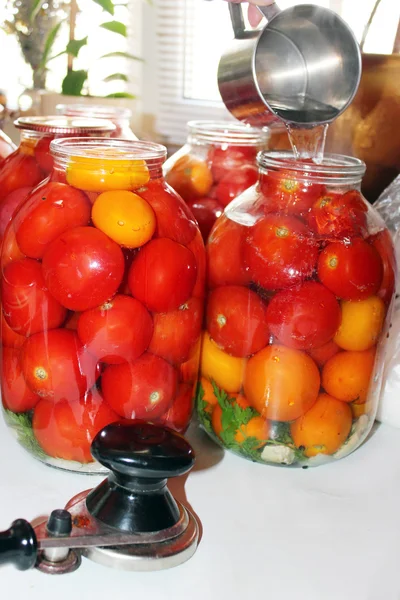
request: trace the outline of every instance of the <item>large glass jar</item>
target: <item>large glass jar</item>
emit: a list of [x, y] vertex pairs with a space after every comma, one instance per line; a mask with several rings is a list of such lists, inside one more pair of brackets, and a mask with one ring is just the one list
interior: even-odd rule
[[256, 164], [256, 158], [258, 151], [267, 149], [269, 135], [267, 130], [254, 129], [240, 123], [231, 122], [191, 121], [188, 125], [188, 137], [185, 145], [167, 160], [164, 170], [167, 182], [180, 194], [190, 207], [199, 224], [204, 240], [206, 240], [214, 222], [222, 213], [226, 205], [242, 192], [257, 181], [258, 174]]
[[94, 435], [106, 424], [121, 418], [143, 420], [166, 425], [180, 432], [185, 431], [191, 417], [198, 366], [205, 277], [205, 250], [197, 224], [181, 198], [165, 184], [161, 171], [167, 149], [157, 144], [117, 140], [72, 138], [52, 141], [54, 167], [51, 177], [37, 187], [15, 213], [5, 232], [2, 257], [2, 342], [3, 348], [1, 378], [2, 398], [6, 421], [14, 429], [21, 444], [45, 463], [65, 469], [96, 473], [100, 466], [92, 463], [90, 444]]
[[346, 456], [363, 442], [371, 429], [376, 412], [381, 382], [384, 352], [395, 286], [395, 259], [391, 237], [383, 222], [359, 191], [365, 164], [356, 159], [329, 154], [321, 164], [294, 161], [291, 152], [259, 154], [260, 177], [257, 185], [249, 189], [229, 205], [214, 226], [207, 244], [208, 295], [197, 402], [200, 421], [209, 434], [223, 446], [253, 461], [304, 466], [320, 464]]
[[110, 121], [84, 118], [69, 118], [57, 116], [48, 116], [44, 117], [25, 117], [17, 119], [14, 124], [20, 131], [20, 146], [0, 163], [0, 242], [6, 227], [15, 209], [26, 197], [30, 191], [46, 177], [50, 174], [53, 166], [53, 159], [50, 153], [49, 147], [52, 140], [61, 137], [81, 136], [109, 137], [116, 127]]
[[138, 139], [132, 130], [130, 124], [132, 116], [132, 111], [128, 108], [103, 105], [77, 104], [58, 104], [55, 111], [59, 114], [71, 117], [78, 117], [97, 118], [109, 120], [114, 123], [116, 128], [110, 137], [131, 140]]
[[16, 150], [16, 146], [15, 145], [9, 137], [1, 130], [0, 131], [0, 161], [1, 161], [12, 153]]

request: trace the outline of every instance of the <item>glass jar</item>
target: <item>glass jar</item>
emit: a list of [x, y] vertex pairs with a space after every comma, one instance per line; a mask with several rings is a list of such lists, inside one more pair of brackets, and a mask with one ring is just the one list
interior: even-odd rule
[[132, 111], [127, 108], [103, 105], [77, 104], [58, 104], [56, 107], [57, 114], [73, 117], [78, 117], [97, 118], [110, 120], [117, 127], [110, 137], [131, 140], [138, 139], [132, 130], [130, 124], [132, 116]]
[[110, 121], [84, 118], [69, 118], [58, 116], [47, 116], [43, 117], [26, 117], [17, 119], [14, 124], [20, 131], [20, 146], [0, 164], [0, 242], [4, 234], [5, 229], [15, 209], [27, 196], [30, 191], [45, 178], [49, 175], [53, 167], [53, 159], [49, 150], [50, 143], [54, 139], [74, 136], [107, 137], [114, 131], [115, 127]]
[[394, 251], [390, 235], [381, 218], [359, 192], [365, 164], [356, 159], [338, 155], [327, 155], [321, 165], [310, 161], [296, 162], [290, 152], [265, 153], [259, 155], [259, 183], [232, 202], [215, 224], [207, 244], [208, 295], [197, 401], [198, 412], [203, 428], [221, 445], [253, 461], [303, 466], [316, 465], [342, 458], [361, 445], [371, 429], [376, 413], [383, 369], [384, 347], [388, 333], [396, 273]]
[[15, 145], [9, 137], [1, 130], [0, 131], [0, 161], [8, 156], [16, 150], [16, 146]]
[[247, 188], [256, 183], [258, 175], [256, 164], [256, 158], [258, 151], [266, 149], [269, 136], [268, 131], [251, 128], [243, 124], [234, 122], [192, 121], [188, 123], [188, 137], [185, 145], [166, 161], [164, 171], [167, 183], [173, 187], [189, 205], [199, 224], [204, 240], [206, 240], [215, 221], [222, 213], [226, 205]]
[[102, 468], [92, 462], [90, 444], [93, 437], [107, 423], [120, 419], [138, 419], [166, 425], [180, 432], [185, 431], [191, 417], [198, 367], [205, 275], [205, 250], [197, 224], [181, 198], [165, 184], [161, 173], [167, 150], [158, 144], [100, 139], [73, 138], [52, 141], [54, 168], [51, 176], [32, 192], [15, 213], [5, 232], [2, 257], [2, 335], [3, 353], [1, 377], [2, 399], [6, 421], [14, 429], [21, 444], [44, 463], [73, 471], [96, 472]]

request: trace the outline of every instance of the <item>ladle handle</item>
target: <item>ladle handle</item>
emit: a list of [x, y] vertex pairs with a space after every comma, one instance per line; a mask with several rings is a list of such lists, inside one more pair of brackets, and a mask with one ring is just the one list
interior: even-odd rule
[[12, 564], [21, 571], [30, 569], [34, 567], [37, 557], [38, 547], [35, 533], [29, 522], [23, 519], [18, 519], [12, 523], [11, 527], [6, 531], [0, 533], [0, 566], [4, 564]]
[[[243, 13], [243, 9], [241, 4], [229, 3], [229, 9], [231, 21], [235, 38], [238, 39], [242, 39], [248, 37], [252, 35], [252, 31], [246, 30], [246, 28]], [[270, 21], [281, 12], [276, 2], [272, 4], [267, 6], [257, 6], [258, 10]]]

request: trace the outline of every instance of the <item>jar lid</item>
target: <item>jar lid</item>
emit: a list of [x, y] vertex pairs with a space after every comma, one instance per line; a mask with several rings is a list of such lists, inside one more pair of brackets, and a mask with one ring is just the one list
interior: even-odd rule
[[243, 123], [232, 121], [214, 121], [203, 120], [199, 121], [189, 121], [187, 125], [189, 135], [195, 137], [197, 141], [221, 145], [222, 144], [246, 146], [250, 146], [267, 142], [269, 138], [269, 132], [268, 128], [253, 128]]
[[119, 107], [104, 105], [76, 104], [58, 104], [56, 107], [56, 113], [69, 116], [80, 116], [82, 115], [108, 119], [129, 119], [132, 117], [132, 113], [131, 109], [124, 107]]
[[152, 142], [116, 139], [110, 138], [71, 138], [57, 139], [52, 141], [49, 148], [54, 155], [61, 158], [66, 158], [72, 155], [87, 158], [87, 159], [129, 161], [136, 160], [155, 161], [164, 160], [168, 151], [165, 146]]
[[94, 118], [78, 117], [71, 117], [55, 115], [55, 116], [31, 117], [21, 117], [14, 121], [15, 128], [46, 134], [66, 134], [70, 135], [79, 134], [88, 134], [112, 132], [117, 128], [111, 121]]

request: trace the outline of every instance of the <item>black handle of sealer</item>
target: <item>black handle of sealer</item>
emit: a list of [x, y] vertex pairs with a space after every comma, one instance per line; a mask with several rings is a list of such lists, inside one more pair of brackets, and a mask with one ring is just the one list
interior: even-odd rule
[[19, 519], [14, 521], [9, 529], [0, 533], [0, 566], [4, 564], [13, 564], [19, 570], [23, 571], [34, 567], [37, 558], [38, 548], [37, 539], [34, 531], [29, 522], [23, 519]]

